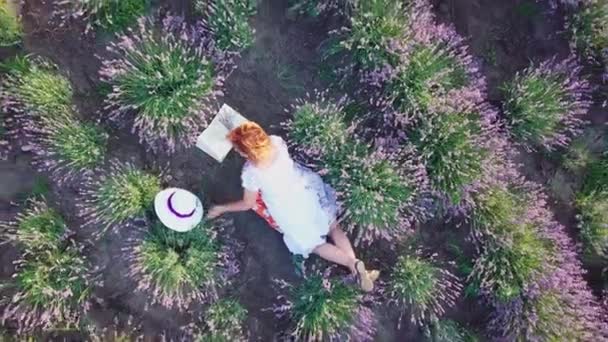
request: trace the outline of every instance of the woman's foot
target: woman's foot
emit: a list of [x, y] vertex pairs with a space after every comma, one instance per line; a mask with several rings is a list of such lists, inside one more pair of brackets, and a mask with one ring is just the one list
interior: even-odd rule
[[359, 283], [360, 286], [363, 291], [368, 292], [372, 291], [374, 287], [374, 280], [371, 279], [369, 274], [365, 267], [365, 265], [362, 261], [358, 260], [355, 263], [355, 269], [356, 273]]

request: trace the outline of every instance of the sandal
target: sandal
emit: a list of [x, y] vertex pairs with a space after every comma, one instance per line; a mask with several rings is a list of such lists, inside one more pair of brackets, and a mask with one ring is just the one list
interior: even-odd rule
[[374, 284], [372, 279], [370, 279], [369, 275], [365, 267], [365, 265], [361, 260], [357, 260], [355, 264], [355, 269], [357, 273], [357, 277], [358, 279], [359, 285], [363, 291], [368, 292], [372, 291], [374, 287]]
[[374, 282], [378, 279], [380, 275], [380, 271], [378, 270], [372, 270], [367, 272], [368, 274], [368, 276], [372, 282]]

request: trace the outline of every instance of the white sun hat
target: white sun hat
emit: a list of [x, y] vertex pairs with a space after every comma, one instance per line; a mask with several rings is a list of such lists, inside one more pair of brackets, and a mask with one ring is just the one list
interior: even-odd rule
[[201, 221], [203, 216], [203, 207], [199, 198], [190, 192], [179, 188], [168, 188], [158, 193], [155, 198], [155, 210], [157, 215], [160, 220], [167, 228], [180, 232], [185, 232], [190, 230], [197, 226]]

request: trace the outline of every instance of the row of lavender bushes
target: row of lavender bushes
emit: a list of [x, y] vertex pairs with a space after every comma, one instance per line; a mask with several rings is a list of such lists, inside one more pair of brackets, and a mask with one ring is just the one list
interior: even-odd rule
[[19, 43], [21, 41], [22, 31], [21, 21], [18, 8], [13, 1], [3, 0], [0, 3], [0, 47], [12, 46]]
[[[137, 283], [137, 289], [150, 295], [149, 305], [160, 305], [185, 311], [195, 299], [209, 303], [205, 321], [192, 331], [202, 340], [243, 339], [245, 335], [241, 328], [246, 315], [245, 309], [232, 299], [220, 300], [219, 296], [229, 277], [238, 272], [234, 257], [236, 245], [221, 243], [217, 234], [231, 222], [204, 223], [187, 234], [172, 233], [160, 225], [152, 211], [153, 198], [165, 183], [162, 172], [142, 169], [121, 161], [106, 160], [108, 135], [95, 125], [82, 122], [72, 103], [73, 90], [69, 81], [54, 64], [40, 57], [17, 57], [2, 66], [8, 74], [2, 86], [2, 106], [10, 115], [7, 124], [11, 138], [23, 144], [36, 155], [35, 162], [43, 172], [49, 172], [58, 183], [71, 181], [81, 184], [82, 199], [78, 209], [86, 226], [96, 230], [95, 238], [127, 229], [139, 230], [137, 237], [125, 242], [123, 250], [129, 262], [128, 275]], [[155, 151], [172, 152], [181, 147], [190, 146], [217, 108], [217, 97], [222, 95], [223, 80], [233, 68], [235, 55], [253, 42], [253, 32], [247, 20], [255, 11], [255, 2], [216, 1], [196, 3], [206, 20], [190, 25], [180, 17], [155, 15], [138, 19], [150, 8], [147, 0], [127, 1], [82, 1], [58, 2], [56, 16], [64, 25], [86, 23], [85, 32], [124, 31], [108, 48], [111, 58], [102, 62], [101, 79], [112, 86], [103, 112], [110, 112], [109, 118], [125, 124], [133, 123], [133, 128], [146, 148]], [[56, 254], [52, 248], [29, 261], [30, 253], [26, 254], [17, 271], [14, 288], [18, 290], [15, 300], [5, 306], [4, 319], [13, 322], [23, 331], [43, 331], [50, 328], [76, 328], [90, 286], [83, 280], [84, 261], [71, 246], [73, 242], [62, 237]], [[48, 243], [56, 237], [43, 229], [67, 230], [63, 221], [54, 223], [47, 217], [28, 219], [32, 212], [27, 211], [14, 223], [6, 224], [7, 241], [22, 245], [33, 239], [23, 234], [34, 234], [37, 243]], [[20, 223], [26, 219], [34, 222], [34, 229]], [[42, 212], [41, 204], [36, 202], [33, 213]], [[28, 232], [37, 229], [42, 232]]]
[[[608, 196], [606, 192], [608, 181], [607, 164], [606, 160], [608, 152], [604, 130], [599, 138], [604, 140], [598, 147], [582, 138], [570, 150], [565, 159], [564, 166], [571, 172], [576, 173], [579, 178], [582, 173], [583, 180], [576, 196], [576, 202], [584, 260], [588, 265], [601, 267], [604, 291], [604, 303], [606, 304], [608, 295], [608, 218], [605, 211], [608, 201]], [[606, 97], [605, 84], [608, 73], [608, 41], [605, 36], [608, 29], [608, 2], [600, 0], [587, 0], [563, 4], [566, 15], [566, 27], [571, 39], [571, 48], [587, 61], [588, 68], [601, 74], [600, 85], [596, 93], [603, 103], [602, 107], [606, 106]]]
[[[570, 195], [568, 199], [574, 201], [577, 213], [581, 254], [585, 266], [593, 272], [598, 272], [603, 286], [603, 301], [606, 308], [608, 293], [608, 259], [606, 255], [608, 248], [608, 219], [605, 214], [606, 202], [606, 185], [608, 181], [605, 170], [608, 141], [604, 129], [589, 128], [569, 146], [567, 152], [562, 155], [561, 162], [562, 171], [575, 181], [573, 189], [575, 193]], [[585, 61], [585, 68], [594, 76], [590, 79], [598, 86], [593, 89], [597, 107], [601, 104], [602, 108], [606, 106], [606, 95], [605, 88], [608, 60], [608, 43], [606, 36], [608, 25], [608, 2], [603, 0], [564, 0], [550, 2], [551, 6], [565, 15], [565, 34], [569, 40], [572, 52]]]
[[[359, 141], [374, 142], [375, 149], [393, 151], [406, 148], [424, 168], [413, 181], [428, 184], [433, 199], [446, 212], [466, 218], [471, 228], [471, 239], [478, 250], [473, 269], [466, 282], [493, 311], [486, 334], [491, 338], [550, 340], [565, 337], [572, 340], [599, 340], [607, 337], [606, 317], [583, 278], [584, 273], [574, 246], [562, 226], [554, 221], [539, 187], [521, 178], [515, 164], [515, 143], [529, 150], [552, 151], [563, 149], [581, 131], [582, 119], [590, 105], [591, 86], [581, 75], [581, 67], [574, 56], [564, 60], [552, 59], [524, 70], [504, 86], [505, 102], [501, 113], [485, 102], [485, 83], [463, 40], [450, 27], [437, 24], [426, 1], [403, 2], [388, 0], [334, 2], [329, 8], [315, 6], [309, 1], [293, 1], [293, 7], [337, 10], [349, 24], [333, 33], [324, 56], [336, 66], [335, 79], [356, 98], [368, 98], [368, 113], [357, 118], [355, 123], [346, 122], [340, 106], [314, 102], [295, 107], [293, 122], [288, 126], [297, 151], [324, 172], [327, 179], [339, 188], [354, 188], [358, 182], [346, 173], [341, 186], [333, 179], [332, 172], [347, 168], [353, 162], [340, 157], [343, 148], [356, 157]], [[445, 270], [429, 272], [416, 255], [406, 254], [401, 256], [388, 280], [388, 298], [415, 322], [437, 332], [437, 327], [443, 327], [441, 316], [454, 302], [462, 282]], [[292, 319], [297, 320], [296, 333], [317, 336], [343, 330], [314, 323], [330, 321], [315, 315], [318, 302], [299, 305], [296, 299], [281, 309], [292, 309]], [[342, 299], [342, 292], [332, 293], [331, 280], [315, 280], [330, 294]], [[336, 322], [344, 321], [340, 311], [326, 308], [324, 315], [333, 315]], [[364, 151], [367, 163], [381, 162], [382, 158]], [[386, 191], [380, 198], [397, 200], [400, 193]], [[343, 202], [348, 204], [350, 192], [339, 191]], [[362, 208], [378, 208], [372, 198]], [[365, 327], [370, 325], [368, 317], [354, 326]], [[395, 237], [390, 235], [370, 235], [369, 239]], [[393, 158], [393, 168], [399, 168], [401, 158]], [[366, 331], [353, 331], [351, 336], [359, 336]], [[430, 275], [427, 281], [412, 282], [424, 278], [423, 274]], [[363, 216], [374, 217], [370, 212], [360, 211]], [[358, 312], [351, 302], [351, 313]], [[352, 321], [357, 317], [352, 314], [346, 317]], [[401, 170], [411, 170], [410, 164]]]
[[49, 171], [57, 182], [62, 183], [72, 180], [78, 181], [94, 172], [104, 161], [108, 136], [98, 125], [80, 121], [78, 112], [72, 104], [73, 91], [69, 79], [59, 71], [56, 65], [43, 58], [29, 57], [16, 57], [2, 65], [6, 73], [0, 93], [1, 104], [6, 116], [7, 135], [35, 154], [35, 164], [40, 171]]
[[[412, 233], [415, 222], [423, 221], [433, 208], [431, 199], [439, 199], [444, 210], [466, 197], [459, 185], [468, 181], [483, 167], [481, 159], [456, 165], [450, 151], [435, 153], [445, 140], [456, 139], [466, 156], [483, 155], [473, 144], [479, 131], [490, 132], [489, 128], [477, 126], [476, 112], [460, 114], [456, 103], [431, 103], [434, 96], [423, 89], [411, 87], [411, 80], [437, 66], [448, 64], [448, 69], [455, 68], [452, 52], [448, 47], [444, 55], [434, 61], [435, 52], [444, 48], [441, 44], [427, 48], [423, 45], [414, 53], [416, 61], [412, 65], [429, 62], [432, 66], [422, 65], [417, 72], [404, 67], [397, 72], [400, 54], [389, 50], [396, 45], [383, 41], [387, 32], [403, 39], [408, 29], [406, 6], [396, 1], [335, 2], [325, 9], [334, 9], [346, 3], [352, 26], [336, 31], [335, 44], [328, 58], [341, 64], [338, 75], [345, 84], [360, 76], [366, 85], [359, 91], [372, 96], [370, 113], [383, 113], [379, 116], [371, 114], [351, 120], [347, 111], [349, 100], [331, 101], [326, 94], [303, 100], [292, 108], [293, 118], [286, 126], [296, 155], [301, 161], [316, 168], [337, 191], [345, 214], [342, 221], [350, 232], [367, 244], [383, 240], [393, 243]], [[303, 339], [338, 339], [372, 340], [375, 333], [375, 317], [370, 308], [374, 303], [387, 300], [401, 312], [400, 316], [425, 329], [431, 338], [438, 338], [448, 329], [451, 338], [470, 336], [458, 323], [441, 319], [446, 310], [455, 303], [462, 289], [462, 281], [445, 269], [434, 255], [417, 251], [403, 254], [391, 269], [391, 273], [377, 285], [380, 289], [377, 298], [363, 296], [339, 279], [330, 279], [328, 274], [311, 276], [299, 286], [281, 284], [288, 289], [282, 304], [275, 307], [276, 314], [290, 317], [293, 324], [291, 334]], [[424, 129], [414, 142], [401, 133], [402, 128], [414, 123]], [[427, 121], [421, 111], [428, 106], [441, 108], [441, 114]], [[450, 125], [443, 125], [442, 117], [451, 119], [459, 125], [459, 133], [452, 135]], [[446, 84], [458, 77], [454, 74], [446, 77]], [[299, 9], [310, 7], [311, 3], [300, 3]], [[390, 79], [395, 81], [389, 90], [385, 83]], [[465, 172], [455, 172], [453, 166]], [[428, 80], [413, 79], [422, 83]]]
[[[18, 9], [13, 4], [6, 0], [0, 1], [0, 48], [9, 46], [13, 46], [21, 41], [21, 39], [23, 32], [20, 15]], [[6, 158], [8, 151], [9, 143], [5, 136], [6, 126], [4, 114], [0, 112], [0, 160]]]
[[[232, 26], [228, 19], [246, 23], [249, 16], [254, 13], [255, 7], [248, 5], [246, 11], [242, 11], [241, 3], [229, 1], [217, 1], [210, 4], [196, 3], [198, 11], [209, 11], [207, 20], [219, 20], [187, 24], [182, 17], [165, 16], [161, 21], [149, 16], [139, 19], [137, 26], [129, 30], [107, 48], [113, 57], [104, 61], [100, 73], [102, 80], [111, 85], [112, 89], [106, 100], [106, 109], [110, 114], [110, 119], [122, 123], [133, 121], [133, 130], [146, 148], [155, 152], [173, 152], [193, 145], [197, 136], [205, 127], [218, 108], [218, 98], [222, 96], [224, 80], [234, 68], [234, 59], [239, 51], [252, 43], [252, 32], [249, 26]], [[135, 227], [143, 223], [145, 234], [128, 242], [123, 250], [129, 262], [129, 274], [137, 283], [137, 290], [148, 294], [151, 305], [160, 305], [185, 311], [196, 301], [210, 304], [205, 317], [205, 323], [195, 333], [203, 340], [243, 338], [244, 334], [241, 328], [246, 312], [236, 301], [220, 300], [221, 290], [229, 284], [228, 278], [238, 272], [234, 256], [235, 246], [219, 242], [218, 233], [231, 222], [220, 221], [212, 223], [205, 222], [188, 233], [175, 233], [167, 230], [151, 215], [151, 205], [154, 195], [161, 189], [162, 174], [143, 174], [140, 170], [119, 164], [107, 175], [92, 182], [87, 190], [88, 200], [84, 211], [91, 223], [113, 228]], [[241, 37], [237, 42], [228, 39], [233, 36]]]

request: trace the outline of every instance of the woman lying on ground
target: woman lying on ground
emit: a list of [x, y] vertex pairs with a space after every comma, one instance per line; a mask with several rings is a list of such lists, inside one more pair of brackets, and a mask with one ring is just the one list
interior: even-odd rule
[[[319, 175], [295, 162], [290, 157], [285, 143], [279, 136], [268, 136], [260, 126], [253, 122], [247, 122], [231, 131], [228, 137], [237, 152], [247, 160], [243, 168], [242, 175], [243, 197], [240, 201], [212, 207], [207, 217], [214, 218], [228, 212], [246, 211], [252, 209], [261, 216], [274, 228], [283, 234], [283, 239], [289, 250], [306, 258], [312, 252], [327, 260], [347, 267], [357, 276], [361, 288], [365, 291], [371, 291], [378, 276], [379, 271], [367, 271], [364, 263], [357, 258], [347, 236], [340, 228], [337, 221], [337, 206], [335, 192], [331, 187], [323, 182]], [[327, 242], [329, 237], [333, 243]]]

